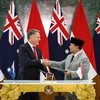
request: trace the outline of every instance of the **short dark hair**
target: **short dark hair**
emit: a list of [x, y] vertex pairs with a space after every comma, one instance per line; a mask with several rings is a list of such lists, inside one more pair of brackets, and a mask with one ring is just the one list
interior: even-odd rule
[[32, 30], [29, 30], [27, 34], [27, 38], [29, 39], [31, 35], [35, 34], [37, 32], [41, 33], [39, 32], [41, 31], [34, 29], [30, 29]]

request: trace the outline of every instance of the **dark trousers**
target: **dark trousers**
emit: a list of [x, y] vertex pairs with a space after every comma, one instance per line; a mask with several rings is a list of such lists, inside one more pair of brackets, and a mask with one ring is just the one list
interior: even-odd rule
[[22, 92], [21, 95], [20, 95], [18, 100], [39, 100], [39, 93], [37, 92], [28, 92], [24, 94]]

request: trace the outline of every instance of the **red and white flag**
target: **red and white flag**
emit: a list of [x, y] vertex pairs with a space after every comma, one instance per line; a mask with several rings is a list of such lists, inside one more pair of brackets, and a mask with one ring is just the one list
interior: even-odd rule
[[[46, 36], [46, 35], [42, 22], [38, 8], [36, 2], [36, 0], [34, 0], [32, 4], [32, 7], [30, 13], [29, 22], [28, 23], [27, 32], [31, 29], [35, 29], [40, 30], [40, 33], [41, 39], [38, 46], [40, 49], [42, 53], [43, 58], [45, 59], [49, 59], [49, 51], [48, 44], [48, 40]], [[48, 71], [50, 71], [49, 68], [48, 66]]]
[[82, 0], [80, 0], [79, 4], [78, 2], [78, 6], [76, 12], [76, 13], [73, 24], [71, 35], [71, 37], [75, 37], [81, 39], [85, 41], [85, 44], [83, 46], [83, 50], [85, 54], [88, 58], [90, 61], [90, 69], [88, 75], [90, 80], [91, 79], [92, 79], [97, 75], [96, 70], [96, 66], [94, 53], [93, 42], [92, 38], [88, 25], [84, 11], [83, 7], [82, 6]]
[[43, 58], [45, 58], [49, 59], [49, 55], [48, 44], [48, 40], [46, 36], [46, 35], [42, 22], [38, 8], [36, 2], [36, 0], [34, 0], [32, 6], [29, 19], [27, 30], [28, 31], [31, 29], [35, 29], [40, 30], [41, 39], [38, 46], [41, 50], [42, 52]]

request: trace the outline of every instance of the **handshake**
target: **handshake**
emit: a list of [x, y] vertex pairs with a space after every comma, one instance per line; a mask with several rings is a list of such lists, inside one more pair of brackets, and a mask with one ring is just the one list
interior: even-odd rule
[[46, 66], [50, 66], [50, 60], [46, 59], [43, 59], [42, 62], [43, 65]]

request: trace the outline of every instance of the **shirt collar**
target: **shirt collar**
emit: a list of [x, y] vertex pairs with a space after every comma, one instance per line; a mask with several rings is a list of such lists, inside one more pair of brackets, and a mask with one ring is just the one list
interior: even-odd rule
[[75, 54], [74, 55], [75, 58], [82, 50], [81, 50]]
[[37, 47], [33, 45], [28, 41], [28, 45], [29, 44], [32, 49], [34, 47], [32, 46]]

